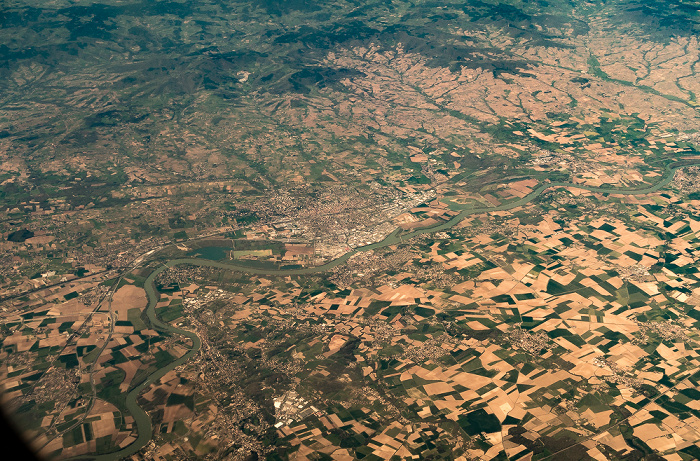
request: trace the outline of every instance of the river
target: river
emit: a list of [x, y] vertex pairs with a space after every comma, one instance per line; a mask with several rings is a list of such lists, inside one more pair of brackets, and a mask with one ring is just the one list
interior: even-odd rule
[[102, 455], [88, 455], [72, 458], [76, 460], [114, 461], [136, 453], [152, 439], [152, 428], [150, 419], [147, 414], [137, 403], [137, 398], [142, 390], [178, 366], [183, 364], [196, 354], [201, 346], [201, 341], [195, 333], [176, 328], [157, 319], [155, 309], [158, 299], [154, 283], [155, 277], [163, 271], [174, 266], [186, 264], [233, 270], [260, 275], [277, 275], [281, 276], [313, 274], [327, 271], [345, 262], [356, 253], [389, 246], [422, 234], [436, 232], [450, 229], [468, 216], [496, 211], [505, 211], [528, 204], [547, 189], [557, 187], [576, 188], [593, 192], [621, 195], [643, 195], [655, 192], [669, 184], [672, 180], [676, 169], [700, 163], [700, 159], [693, 159], [692, 163], [675, 162], [666, 167], [666, 176], [652, 186], [641, 189], [616, 189], [586, 186], [560, 182], [543, 184], [524, 197], [516, 201], [494, 207], [485, 207], [465, 209], [448, 221], [432, 227], [419, 229], [405, 233], [394, 231], [382, 240], [353, 250], [334, 260], [320, 266], [290, 269], [278, 269], [256, 268], [237, 264], [233, 262], [224, 262], [195, 258], [182, 258], [170, 260], [150, 274], [146, 280], [144, 286], [148, 297], [147, 316], [155, 329], [185, 336], [193, 341], [193, 347], [181, 357], [154, 372], [144, 381], [129, 392], [126, 398], [126, 407], [134, 418], [138, 436], [135, 441], [118, 451]]

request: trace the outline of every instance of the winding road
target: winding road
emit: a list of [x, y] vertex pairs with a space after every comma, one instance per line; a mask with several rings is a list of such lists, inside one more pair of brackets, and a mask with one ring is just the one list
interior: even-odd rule
[[150, 419], [147, 414], [137, 403], [137, 397], [144, 389], [178, 366], [183, 364], [196, 354], [201, 346], [201, 341], [195, 333], [174, 327], [161, 321], [156, 317], [155, 308], [158, 298], [154, 283], [155, 277], [166, 269], [185, 264], [239, 271], [253, 274], [286, 276], [291, 275], [302, 275], [325, 272], [345, 262], [357, 253], [376, 249], [399, 243], [422, 234], [431, 233], [450, 229], [468, 216], [490, 212], [510, 210], [528, 204], [549, 188], [575, 188], [597, 193], [606, 193], [618, 195], [643, 195], [655, 192], [669, 184], [673, 179], [675, 171], [683, 167], [700, 164], [700, 158], [677, 161], [666, 166], [666, 173], [659, 182], [646, 188], [638, 189], [617, 189], [586, 186], [562, 182], [547, 183], [541, 185], [529, 194], [516, 201], [493, 207], [466, 208], [450, 220], [435, 226], [402, 233], [397, 229], [381, 241], [359, 247], [324, 265], [304, 268], [281, 269], [256, 268], [233, 263], [215, 261], [197, 258], [183, 258], [170, 260], [149, 275], [144, 285], [148, 298], [147, 317], [155, 329], [185, 336], [193, 341], [191, 349], [179, 358], [152, 373], [148, 378], [129, 392], [126, 398], [126, 407], [134, 418], [138, 435], [136, 440], [129, 445], [118, 451], [102, 455], [87, 455], [71, 458], [77, 460], [113, 461], [135, 454], [152, 439], [152, 428]]

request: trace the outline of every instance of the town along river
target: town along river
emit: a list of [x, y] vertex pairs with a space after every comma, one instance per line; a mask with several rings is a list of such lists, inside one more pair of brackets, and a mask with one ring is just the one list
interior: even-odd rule
[[641, 189], [618, 189], [583, 186], [569, 183], [553, 183], [543, 184], [526, 196], [516, 201], [495, 207], [466, 208], [450, 220], [436, 226], [416, 230], [407, 233], [393, 232], [381, 241], [357, 248], [330, 262], [320, 266], [303, 268], [276, 269], [260, 267], [252, 267], [230, 262], [193, 258], [183, 258], [171, 260], [151, 273], [146, 280], [144, 286], [148, 297], [147, 316], [155, 329], [185, 336], [193, 341], [193, 347], [181, 357], [154, 372], [143, 382], [130, 391], [126, 398], [126, 408], [134, 419], [138, 435], [136, 440], [126, 447], [118, 451], [102, 455], [87, 455], [73, 458], [83, 460], [110, 461], [121, 459], [136, 453], [152, 439], [152, 428], [150, 419], [143, 409], [137, 404], [137, 398], [141, 391], [178, 366], [184, 363], [196, 354], [201, 346], [201, 342], [195, 333], [176, 328], [157, 319], [155, 309], [159, 297], [154, 284], [155, 277], [163, 271], [174, 266], [185, 264], [233, 270], [259, 275], [277, 275], [281, 276], [310, 274], [327, 271], [345, 262], [356, 253], [380, 248], [402, 242], [418, 235], [450, 229], [469, 215], [497, 211], [505, 211], [527, 204], [537, 197], [546, 189], [554, 187], [563, 187], [576, 188], [598, 193], [605, 193], [621, 195], [643, 195], [657, 191], [671, 182], [676, 170], [682, 167], [700, 163], [700, 159], [688, 159], [676, 162], [666, 167], [666, 175], [655, 185]]

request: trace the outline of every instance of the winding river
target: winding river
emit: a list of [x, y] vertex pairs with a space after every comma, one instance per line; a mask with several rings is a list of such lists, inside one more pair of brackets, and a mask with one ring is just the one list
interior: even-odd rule
[[148, 298], [147, 315], [154, 329], [185, 336], [193, 341], [193, 347], [181, 357], [154, 372], [144, 381], [129, 392], [126, 398], [126, 408], [134, 418], [138, 436], [132, 443], [118, 451], [102, 455], [88, 455], [72, 458], [78, 460], [112, 461], [118, 460], [136, 453], [152, 439], [152, 428], [150, 419], [146, 413], [137, 403], [137, 397], [144, 389], [178, 366], [183, 364], [196, 354], [201, 346], [201, 341], [195, 333], [174, 327], [161, 321], [156, 317], [155, 308], [158, 298], [154, 283], [155, 277], [163, 271], [174, 266], [185, 264], [232, 270], [261, 275], [300, 275], [317, 273], [327, 271], [345, 262], [351, 257], [359, 252], [372, 250], [395, 244], [419, 235], [450, 229], [468, 216], [496, 211], [504, 211], [526, 205], [548, 189], [558, 187], [575, 188], [598, 193], [606, 193], [620, 195], [643, 195], [655, 192], [669, 184], [673, 179], [675, 171], [682, 167], [700, 164], [700, 159], [688, 159], [672, 163], [666, 167], [666, 175], [654, 185], [643, 189], [617, 189], [586, 186], [562, 182], [547, 183], [541, 185], [529, 194], [516, 201], [493, 207], [466, 208], [448, 221], [435, 226], [402, 233], [398, 229], [380, 241], [357, 248], [332, 261], [320, 266], [302, 268], [284, 269], [258, 268], [241, 265], [231, 262], [222, 262], [196, 258], [183, 258], [170, 260], [149, 275], [144, 285]]

